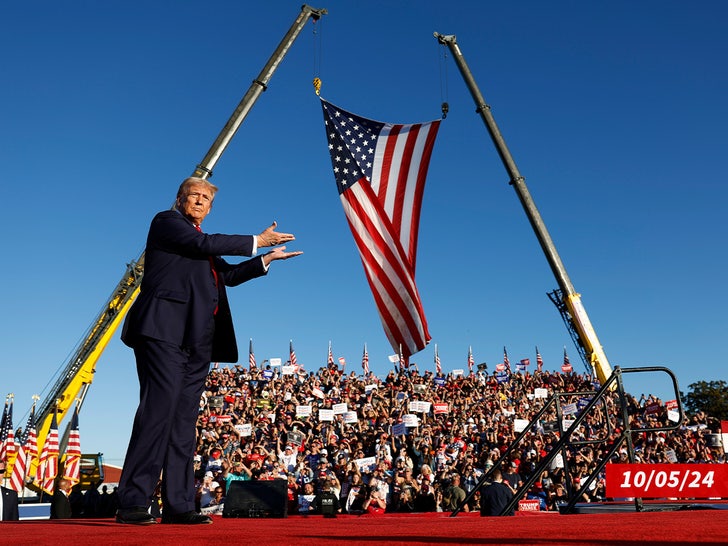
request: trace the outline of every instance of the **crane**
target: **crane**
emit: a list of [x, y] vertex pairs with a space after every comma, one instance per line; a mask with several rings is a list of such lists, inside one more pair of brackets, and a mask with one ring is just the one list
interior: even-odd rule
[[612, 372], [609, 362], [583, 305], [580, 294], [576, 292], [527, 186], [524, 178], [520, 173], [491, 112], [490, 106], [486, 103], [464, 58], [457, 43], [455, 35], [442, 35], [436, 32], [433, 34], [440, 44], [447, 46], [451, 52], [461, 74], [476, 104], [476, 110], [483, 120], [504, 166], [510, 177], [510, 183], [516, 192], [560, 288], [549, 294], [550, 299], [555, 303], [583, 360], [592, 374], [603, 384]]

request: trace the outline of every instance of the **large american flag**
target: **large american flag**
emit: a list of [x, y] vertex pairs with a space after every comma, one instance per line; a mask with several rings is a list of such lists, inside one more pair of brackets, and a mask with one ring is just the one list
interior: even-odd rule
[[334, 174], [341, 201], [363, 265], [387, 337], [395, 350], [402, 346], [406, 358], [424, 348], [430, 339], [423, 307], [415, 282], [415, 273], [419, 218], [427, 171], [440, 121], [407, 125], [377, 122], [355, 115], [321, 99]]
[[35, 425], [35, 404], [34, 404], [27, 422], [21, 441], [17, 456], [15, 460], [10, 478], [10, 484], [11, 488], [18, 492], [22, 491], [25, 485], [25, 479], [29, 468], [38, 455], [37, 448], [37, 437]]
[[51, 496], [54, 491], [54, 481], [56, 477], [58, 469], [59, 443], [56, 413], [54, 411], [49, 432], [44, 443], [37, 469], [36, 478], [36, 485]]
[[78, 418], [78, 407], [76, 408], [73, 415], [68, 439], [64, 469], [64, 477], [70, 481], [72, 486], [80, 481], [80, 469], [81, 451], [80, 436]]
[[253, 350], [252, 338], [251, 337], [249, 344], [249, 370], [252, 370], [251, 371], [257, 367], [255, 358]]

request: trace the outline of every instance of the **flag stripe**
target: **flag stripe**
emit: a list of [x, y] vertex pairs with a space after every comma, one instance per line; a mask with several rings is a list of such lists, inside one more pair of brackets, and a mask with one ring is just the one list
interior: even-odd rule
[[[359, 247], [366, 275], [382, 316], [391, 316], [393, 321], [400, 326], [400, 333], [412, 339], [430, 340], [419, 296], [416, 291], [412, 292], [414, 286], [402, 284], [402, 280], [409, 279], [405, 272], [397, 276], [395, 269], [380, 263], [376, 256], [369, 252], [367, 247], [361, 243]], [[391, 321], [386, 322], [391, 325]], [[405, 344], [410, 347], [410, 343]]]

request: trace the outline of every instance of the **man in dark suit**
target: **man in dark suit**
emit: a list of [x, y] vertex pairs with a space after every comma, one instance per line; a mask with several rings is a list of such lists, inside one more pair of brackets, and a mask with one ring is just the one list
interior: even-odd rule
[[51, 503], [50, 514], [50, 519], [68, 519], [72, 517], [72, 511], [69, 496], [71, 489], [71, 482], [67, 479], [64, 478], [59, 480], [54, 492]]
[[0, 486], [0, 520], [5, 521], [16, 521], [19, 519], [18, 500], [18, 496], [17, 492], [11, 489]]
[[[481, 494], [481, 516], [499, 516], [505, 507], [509, 504], [513, 497], [513, 493], [510, 487], [503, 482], [503, 476], [500, 469], [495, 469], [491, 474], [492, 483], [483, 488]], [[514, 515], [514, 511], [512, 510], [504, 514], [510, 516]]]
[[217, 188], [206, 179], [188, 178], [180, 185], [174, 210], [159, 212], [152, 221], [146, 243], [144, 275], [139, 296], [126, 317], [121, 340], [134, 349], [140, 386], [140, 399], [118, 489], [119, 503], [116, 519], [119, 523], [150, 524], [157, 522], [147, 511], [161, 472], [162, 482], [163, 523], [201, 524], [213, 522], [209, 517], [195, 512], [193, 457], [199, 402], [211, 361], [237, 362], [238, 352], [225, 286], [234, 286], [266, 274], [271, 262], [296, 256], [302, 252], [286, 252], [282, 245], [261, 256], [236, 264], [227, 263], [220, 255], [253, 256], [259, 247], [272, 247], [294, 240], [294, 235], [276, 232], [276, 222], [257, 236], [212, 234], [202, 234], [200, 225], [210, 211]]

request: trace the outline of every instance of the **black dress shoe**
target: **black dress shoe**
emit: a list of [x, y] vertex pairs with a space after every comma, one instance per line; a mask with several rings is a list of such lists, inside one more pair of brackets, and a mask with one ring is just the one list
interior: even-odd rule
[[197, 513], [192, 511], [180, 514], [165, 514], [163, 513], [161, 521], [164, 524], [213, 524], [212, 518], [206, 515]]
[[147, 525], [156, 524], [157, 520], [143, 507], [134, 507], [126, 509], [118, 509], [116, 513], [116, 522], [119, 523], [124, 524]]

